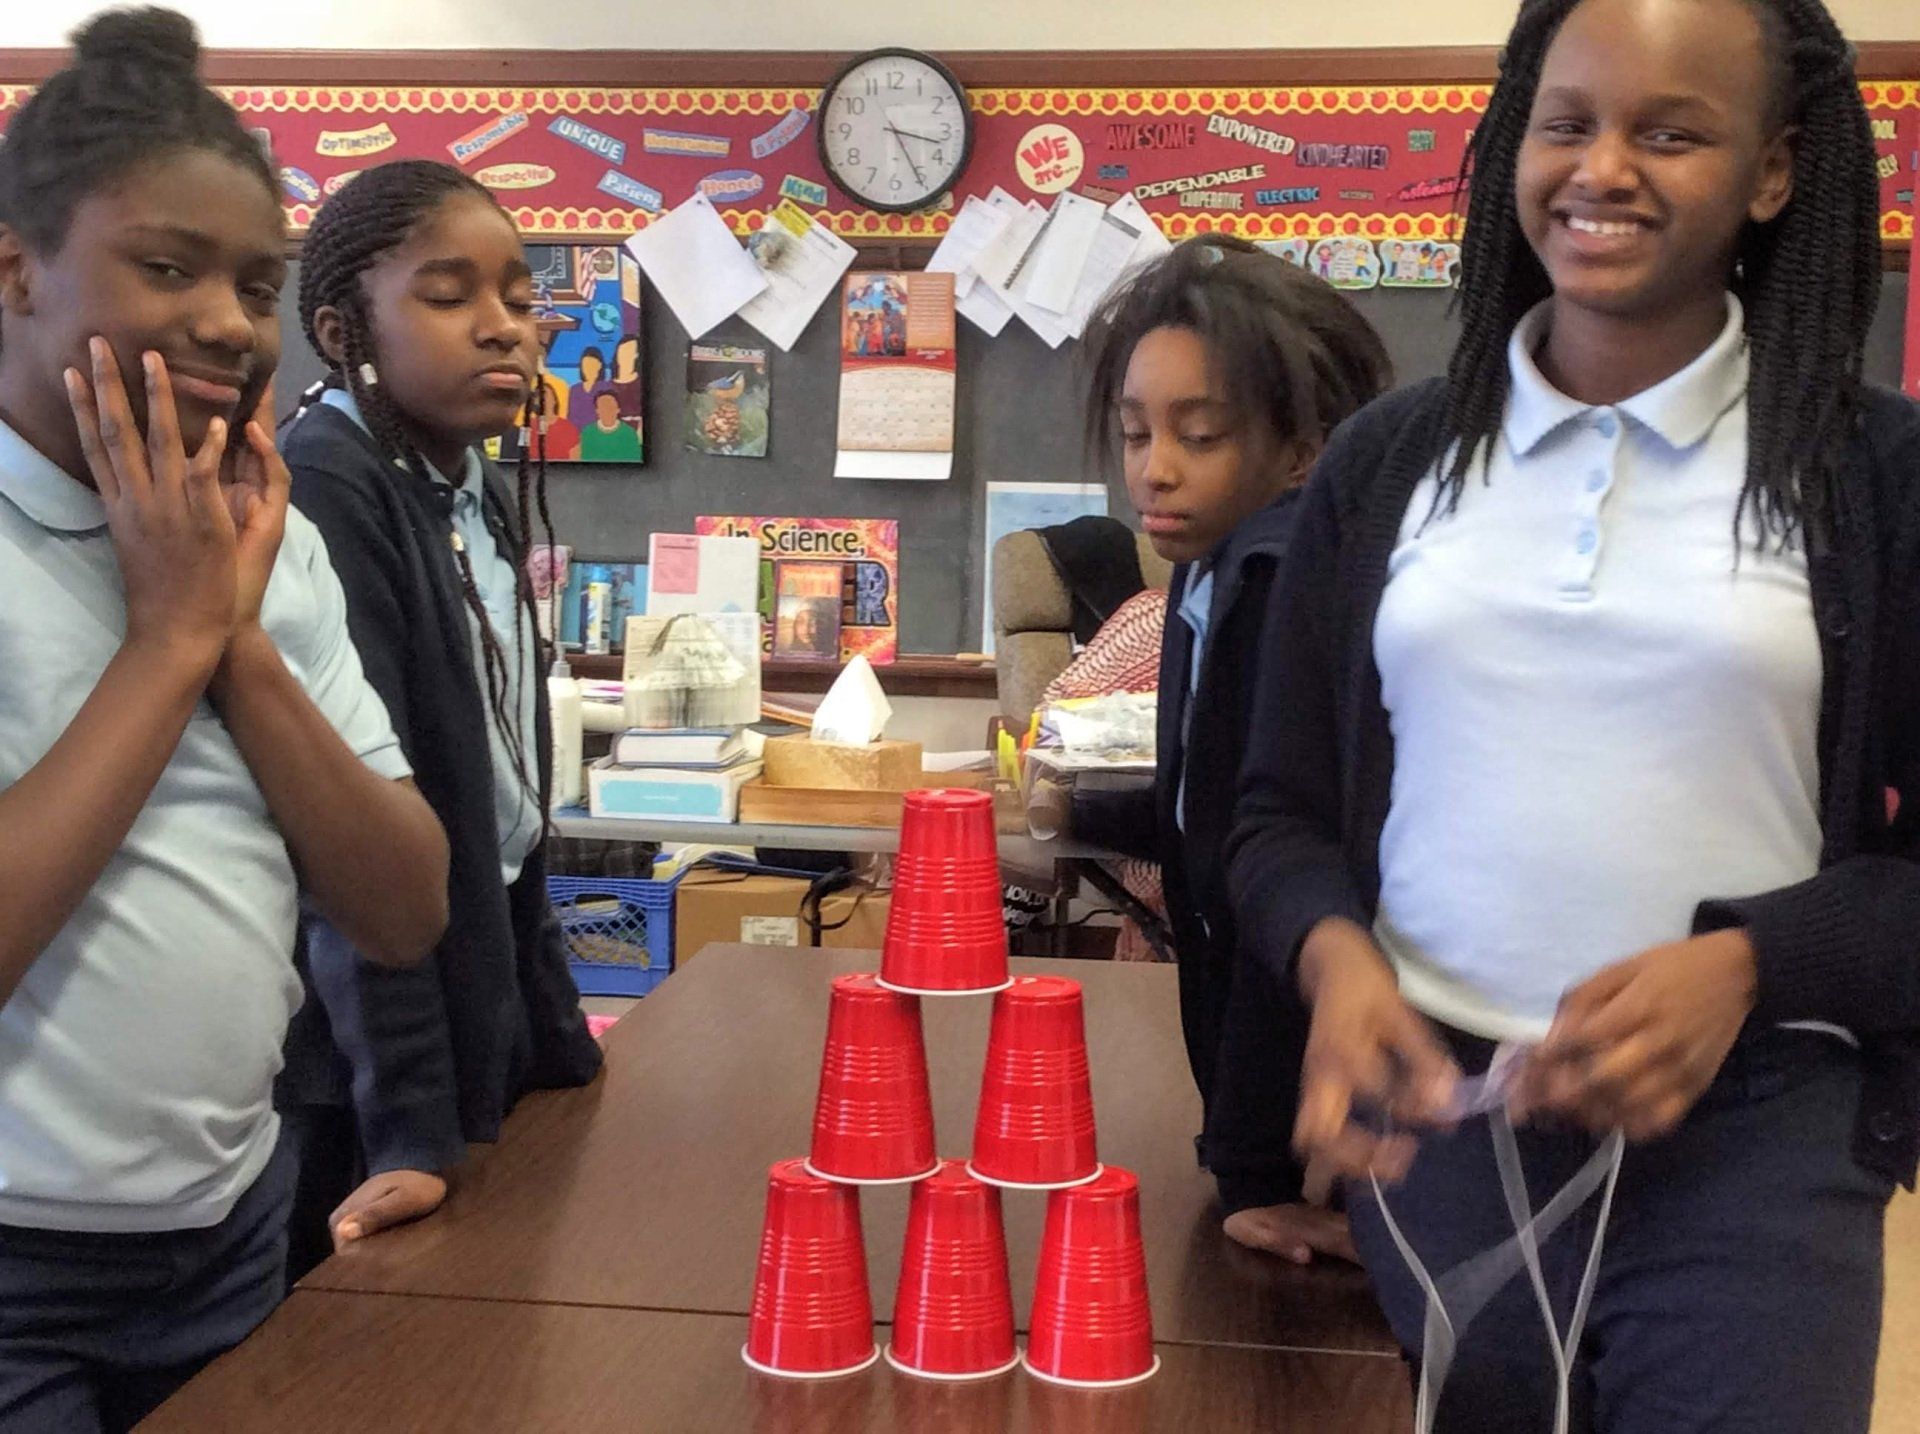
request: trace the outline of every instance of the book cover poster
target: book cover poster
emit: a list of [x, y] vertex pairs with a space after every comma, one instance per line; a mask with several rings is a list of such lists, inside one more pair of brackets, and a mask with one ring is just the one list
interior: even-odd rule
[[767, 348], [724, 342], [695, 342], [689, 347], [684, 442], [689, 451], [722, 456], [759, 458], [767, 456], [769, 443], [770, 375]]
[[772, 652], [775, 657], [838, 662], [840, 653], [840, 638], [848, 565], [841, 562], [810, 560], [788, 560], [775, 563], [776, 601]]
[[[545, 451], [548, 462], [593, 462], [638, 465], [645, 463], [644, 383], [641, 273], [637, 261], [617, 244], [538, 244], [525, 246], [534, 281], [535, 321], [543, 349]], [[523, 422], [522, 431], [508, 440], [501, 457], [512, 459], [531, 438]]]
[[955, 283], [951, 273], [852, 272], [844, 280], [841, 319], [842, 368], [836, 473], [837, 477], [942, 479], [950, 477], [956, 404]]
[[844, 563], [848, 570], [842, 586], [841, 660], [862, 654], [875, 666], [893, 662], [899, 651], [899, 526], [897, 520], [794, 517], [703, 516], [696, 519], [695, 530], [699, 535], [750, 536], [760, 542], [761, 561], [760, 599], [766, 652], [771, 653], [776, 613], [776, 565], [783, 560], [812, 559]]

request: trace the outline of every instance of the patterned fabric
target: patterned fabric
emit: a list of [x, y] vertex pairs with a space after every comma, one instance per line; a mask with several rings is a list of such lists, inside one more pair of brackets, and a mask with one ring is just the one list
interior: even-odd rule
[[1167, 592], [1157, 589], [1146, 589], [1126, 601], [1042, 694], [1042, 703], [1114, 693], [1148, 693], [1157, 690], [1162, 630], [1166, 619]]
[[[1149, 693], [1157, 691], [1162, 631], [1166, 620], [1168, 596], [1164, 590], [1147, 588], [1126, 601], [1043, 693], [1041, 704], [1113, 693]], [[1166, 913], [1158, 864], [1123, 858], [1105, 864], [1126, 889], [1163, 920]], [[1130, 918], [1122, 923], [1114, 955], [1115, 960], [1150, 961], [1158, 958], [1137, 925]]]

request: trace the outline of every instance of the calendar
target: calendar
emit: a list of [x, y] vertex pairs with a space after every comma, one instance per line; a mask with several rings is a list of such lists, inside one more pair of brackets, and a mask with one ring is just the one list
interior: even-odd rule
[[956, 392], [954, 275], [947, 273], [852, 272], [844, 280], [841, 313], [842, 378], [836, 473], [837, 477], [944, 479], [951, 474]]

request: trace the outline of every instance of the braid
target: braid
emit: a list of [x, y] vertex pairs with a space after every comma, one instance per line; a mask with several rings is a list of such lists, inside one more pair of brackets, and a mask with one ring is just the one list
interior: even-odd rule
[[[1750, 353], [1748, 470], [1734, 521], [1736, 537], [1750, 515], [1761, 538], [1786, 542], [1809, 522], [1824, 523], [1841, 500], [1840, 473], [1862, 393], [1863, 342], [1877, 302], [1880, 281], [1879, 196], [1870, 126], [1854, 72], [1854, 53], [1820, 0], [1746, 0], [1759, 20], [1773, 78], [1767, 122], [1795, 127], [1793, 197], [1779, 217], [1764, 225], [1748, 225], [1740, 239], [1733, 285], [1743, 302]], [[1547, 276], [1523, 236], [1512, 202], [1517, 161], [1547, 48], [1579, 0], [1525, 0], [1501, 59], [1501, 76], [1460, 171], [1490, 203], [1468, 206], [1462, 253], [1462, 336], [1449, 366], [1441, 452], [1449, 452], [1435, 506], [1454, 507], [1475, 458], [1491, 453], [1509, 397], [1506, 345], [1519, 318], [1551, 292]]]
[[[303, 246], [299, 299], [302, 327], [314, 352], [325, 355], [316, 327], [321, 309], [334, 309], [341, 318], [342, 355], [326, 381], [351, 393], [381, 453], [414, 481], [432, 483], [431, 471], [414, 438], [411, 423], [378, 380], [372, 318], [361, 279], [378, 260], [405, 242], [420, 223], [452, 196], [475, 195], [497, 205], [488, 191], [462, 171], [429, 161], [401, 161], [368, 170], [340, 190], [321, 210]], [[479, 592], [469, 555], [455, 533], [453, 548], [464, 601], [478, 635], [489, 709], [524, 783], [527, 735], [513, 706], [509, 661]], [[523, 552], [508, 555], [515, 575], [516, 612], [532, 603]], [[540, 793], [542, 813], [547, 807], [545, 790]]]

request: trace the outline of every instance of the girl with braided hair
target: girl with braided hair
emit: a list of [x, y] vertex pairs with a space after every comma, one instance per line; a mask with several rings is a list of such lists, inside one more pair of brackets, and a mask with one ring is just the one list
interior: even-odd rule
[[397, 979], [369, 964], [342, 933], [322, 919], [305, 924], [304, 959], [314, 999], [290, 1042], [280, 1105], [302, 1139], [304, 1166], [292, 1229], [294, 1276], [337, 1247], [437, 1209], [469, 1143], [491, 1141], [523, 1092], [587, 1082], [599, 1068], [546, 894], [546, 816], [552, 779], [539, 646], [525, 561], [535, 508], [549, 531], [539, 421], [514, 492], [476, 446], [543, 401], [532, 277], [514, 226], [484, 187], [448, 165], [408, 160], [366, 170], [325, 204], [304, 243], [300, 281], [301, 323], [332, 373], [283, 433], [294, 505], [319, 527], [347, 594], [347, 621], [371, 682], [385, 701], [423, 793], [448, 830], [451, 926], [430, 961]]
[[445, 929], [447, 846], [351, 644], [341, 589], [314, 526], [287, 506], [289, 475], [262, 420], [277, 362], [286, 240], [273, 167], [232, 108], [200, 82], [194, 26], [176, 12], [151, 9], [103, 13], [74, 34], [74, 57], [20, 108], [0, 149], [0, 1429], [82, 1433], [129, 1428], [268, 1316], [281, 1297], [296, 1157], [273, 1112], [273, 1080], [300, 988], [292, 960], [300, 909], [318, 912], [378, 963], [417, 962]]
[[1337, 434], [1312, 478], [1268, 619], [1262, 681], [1228, 860], [1241, 934], [1312, 1007], [1294, 1145], [1315, 1168], [1347, 1179], [1353, 1237], [1401, 1342], [1420, 1367], [1422, 1430], [1866, 1431], [1880, 1326], [1883, 1209], [1895, 1181], [1913, 1182], [1920, 1108], [1920, 409], [1863, 384], [1861, 347], [1880, 277], [1874, 152], [1848, 45], [1819, 0], [1524, 0], [1469, 154], [1460, 341], [1445, 379], [1388, 395]]

